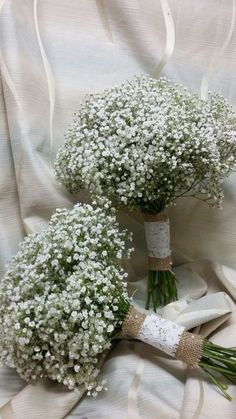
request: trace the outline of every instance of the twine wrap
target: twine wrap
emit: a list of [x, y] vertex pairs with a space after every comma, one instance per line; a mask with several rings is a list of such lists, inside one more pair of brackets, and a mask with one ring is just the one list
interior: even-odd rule
[[130, 306], [129, 310], [126, 316], [122, 326], [122, 336], [125, 337], [137, 338], [140, 329], [146, 317], [146, 314], [138, 311], [132, 306]]
[[158, 212], [160, 213], [152, 214], [144, 214], [144, 220], [147, 222], [156, 222], [160, 221], [167, 222], [169, 218], [168, 217], [164, 212]]
[[178, 348], [176, 352], [176, 358], [183, 361], [184, 362], [191, 367], [193, 367], [197, 365], [201, 359], [203, 352], [203, 337], [200, 335], [196, 335], [188, 332], [184, 332], [181, 337]]
[[170, 236], [169, 217], [163, 212], [154, 214], [144, 214], [144, 218], [145, 222], [144, 224], [145, 228], [146, 239], [148, 247], [148, 267], [150, 271], [172, 271], [172, 263], [170, 245]]
[[172, 271], [172, 260], [171, 256], [167, 256], [167, 257], [162, 259], [160, 258], [150, 257], [149, 255], [148, 260], [148, 267], [150, 271]]

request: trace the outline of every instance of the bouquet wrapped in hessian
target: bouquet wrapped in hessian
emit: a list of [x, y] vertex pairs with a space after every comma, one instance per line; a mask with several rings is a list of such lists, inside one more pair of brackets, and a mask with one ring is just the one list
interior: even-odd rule
[[99, 195], [108, 197], [115, 206], [120, 205], [141, 211], [144, 217], [149, 269], [146, 308], [153, 307], [155, 311], [159, 305], [169, 303], [177, 298], [176, 279], [172, 269], [169, 220], [165, 210], [179, 198], [189, 196], [197, 198], [211, 205], [220, 205], [223, 196], [222, 189], [222, 182], [235, 167], [236, 157], [236, 116], [229, 104], [219, 94], [209, 94], [208, 101], [201, 100], [199, 96], [165, 78], [156, 80], [146, 76], [141, 76], [125, 82], [120, 86], [105, 90], [101, 93], [88, 96], [75, 116], [73, 124], [66, 134], [66, 141], [59, 151], [55, 166], [56, 174], [59, 180], [72, 194], [84, 188], [90, 191], [93, 196]]
[[120, 265], [121, 257], [129, 254], [132, 249], [125, 250], [126, 246], [127, 232], [119, 230], [115, 215], [109, 210], [78, 204], [72, 210], [60, 209], [52, 217], [48, 229], [40, 233], [30, 235], [21, 243], [19, 251], [10, 264], [0, 287], [0, 363], [15, 368], [21, 377], [27, 380], [47, 377], [65, 385], [70, 389], [76, 389], [83, 383], [89, 394], [95, 395], [104, 388], [105, 383], [97, 378], [100, 359], [116, 338], [129, 337], [141, 340], [184, 362], [192, 367], [201, 366], [226, 397], [230, 399], [230, 395], [226, 392], [227, 386], [219, 381], [216, 374], [220, 374], [235, 382], [236, 378], [236, 351], [215, 345], [199, 336], [186, 332], [183, 327], [153, 314], [147, 315], [136, 310], [127, 294], [126, 283], [126, 274]]

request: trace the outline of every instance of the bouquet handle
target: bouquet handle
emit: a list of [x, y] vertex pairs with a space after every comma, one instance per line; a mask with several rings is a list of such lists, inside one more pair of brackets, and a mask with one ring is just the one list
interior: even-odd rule
[[140, 340], [183, 362], [191, 368], [199, 367], [205, 372], [207, 376], [218, 388], [221, 392], [228, 400], [233, 400], [227, 391], [228, 385], [218, 377], [220, 376], [236, 385], [236, 348], [227, 348], [217, 345], [206, 339], [203, 336], [187, 332], [184, 327], [154, 314], [146, 314], [138, 311], [131, 305], [123, 323], [122, 332], [122, 336]]
[[170, 225], [168, 216], [163, 211], [155, 214], [144, 214], [144, 220], [145, 234], [148, 250], [148, 281], [146, 305], [146, 309], [150, 309], [151, 305], [155, 312], [159, 305], [165, 305], [173, 301], [177, 300], [177, 295], [176, 278], [174, 273], [172, 270], [172, 262], [170, 244]]

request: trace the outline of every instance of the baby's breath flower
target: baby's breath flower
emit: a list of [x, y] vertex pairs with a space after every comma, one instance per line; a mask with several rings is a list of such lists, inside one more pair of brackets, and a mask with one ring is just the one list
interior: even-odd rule
[[126, 276], [117, 259], [117, 252], [127, 256], [131, 252], [125, 250], [125, 242], [128, 236], [126, 231], [120, 231], [114, 213], [97, 207], [77, 204], [72, 210], [58, 209], [52, 217], [48, 228], [41, 233], [28, 236], [20, 245], [20, 249], [9, 266], [0, 288], [0, 363], [16, 368], [21, 377], [27, 380], [46, 377], [64, 384], [73, 390], [84, 384], [87, 389], [94, 390], [90, 393], [94, 395], [103, 388], [103, 384], [96, 379], [100, 357], [103, 351], [109, 347], [111, 339], [122, 327], [122, 314], [124, 317], [130, 305], [124, 280]]
[[138, 207], [145, 212], [159, 212], [179, 197], [188, 195], [197, 197], [213, 205], [220, 205], [223, 196], [222, 189], [222, 181], [235, 168], [236, 158], [236, 115], [221, 95], [209, 93], [209, 101], [201, 100], [198, 95], [191, 92], [182, 86], [163, 78], [156, 80], [145, 75], [126, 82], [120, 86], [105, 90], [101, 93], [88, 96], [75, 116], [73, 124], [66, 134], [65, 144], [60, 148], [55, 165], [55, 172], [61, 183], [73, 194], [83, 188], [88, 189], [92, 195], [106, 196], [115, 203], [132, 207]]

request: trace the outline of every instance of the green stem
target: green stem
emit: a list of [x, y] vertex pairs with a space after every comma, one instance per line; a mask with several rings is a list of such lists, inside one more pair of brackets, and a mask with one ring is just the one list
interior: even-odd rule
[[201, 366], [206, 367], [213, 370], [224, 373], [228, 373], [226, 374], [236, 376], [236, 372], [230, 370], [224, 367], [219, 366], [210, 364], [210, 363], [202, 361], [200, 361], [199, 364]]
[[204, 354], [204, 356], [208, 358], [217, 360], [222, 363], [225, 363], [234, 367], [235, 368], [236, 368], [235, 361], [229, 358], [225, 358], [224, 356], [216, 355], [213, 353], [212, 353], [205, 351]]
[[219, 389], [229, 401], [232, 401], [232, 396], [231, 398], [230, 394], [225, 391], [228, 387], [219, 382], [208, 370], [203, 367], [202, 368], [208, 376], [210, 379]]
[[235, 358], [236, 360], [236, 348], [226, 348], [219, 345], [217, 345], [209, 341], [205, 341], [204, 344], [204, 348], [207, 348], [212, 351], [228, 354], [232, 356], [232, 354]]
[[146, 295], [147, 295], [146, 299], [146, 303], [145, 308], [148, 309], [150, 305], [150, 286], [151, 288], [150, 283], [150, 277], [148, 274], [148, 283]]
[[169, 271], [148, 271], [148, 288], [147, 292], [146, 305], [145, 304], [146, 309], [152, 308], [155, 312], [159, 306], [168, 304], [173, 301], [177, 300], [177, 285], [176, 287], [177, 280], [174, 273]]
[[205, 372], [211, 380], [220, 390], [228, 400], [232, 400], [231, 396], [225, 391], [228, 387], [226, 384], [221, 382], [218, 378], [218, 376], [222, 376], [230, 382], [236, 385], [236, 349], [232, 348], [227, 348], [216, 345], [208, 340], [204, 340], [203, 345], [203, 354], [201, 359], [199, 365]]
[[155, 302], [155, 295], [154, 291], [155, 285], [155, 276], [153, 271], [152, 273], [152, 289], [151, 287], [152, 293], [151, 291], [152, 303], [153, 307], [156, 307]]

